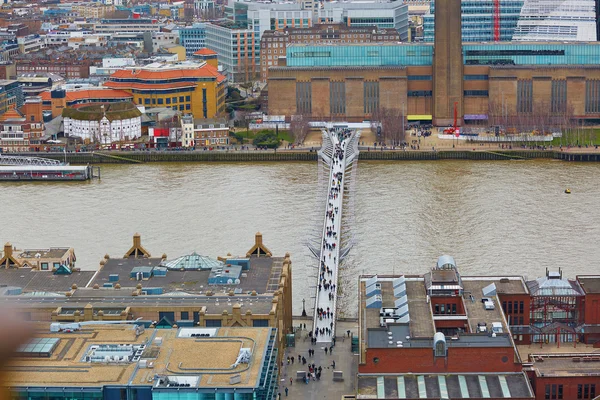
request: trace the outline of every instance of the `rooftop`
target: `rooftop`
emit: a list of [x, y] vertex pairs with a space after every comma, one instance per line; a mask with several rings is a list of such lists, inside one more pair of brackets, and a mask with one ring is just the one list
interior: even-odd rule
[[[209, 284], [209, 278], [211, 274], [211, 269], [201, 269], [185, 268], [185, 259], [178, 258], [181, 263], [179, 269], [168, 269], [165, 275], [159, 275], [154, 273], [138, 282], [135, 278], [130, 278], [130, 274], [133, 268], [142, 266], [157, 267], [164, 261], [160, 258], [126, 258], [108, 259], [95, 277], [91, 285], [97, 284], [102, 287], [104, 283], [112, 282], [118, 283], [123, 287], [135, 287], [139, 282], [145, 287], [161, 287], [166, 292], [182, 291], [192, 293], [205, 293], [208, 289], [215, 293], [239, 289], [240, 294], [255, 291], [259, 293], [272, 293], [278, 289], [278, 284], [283, 265], [284, 257], [257, 257], [253, 256], [248, 259], [249, 268], [242, 271], [239, 284]], [[110, 275], [118, 274], [118, 281], [110, 281]], [[173, 261], [164, 263], [168, 267], [169, 263], [175, 265]]]
[[587, 294], [600, 294], [600, 275], [581, 275], [577, 276], [577, 280], [583, 289]]
[[[128, 92], [122, 90], [108, 89], [85, 89], [83, 90], [70, 90], [66, 91], [66, 101], [69, 102], [85, 99], [98, 99], [98, 100], [119, 98], [126, 99], [130, 99], [134, 97]], [[43, 101], [51, 101], [51, 91], [44, 91], [40, 95]]]
[[[168, 388], [168, 382], [178, 382], [178, 377], [186, 376], [185, 382], [191, 383], [191, 387], [212, 388], [224, 387], [251, 388], [258, 386], [263, 362], [268, 353], [268, 346], [271, 339], [272, 328], [216, 328], [199, 330], [210, 332], [210, 337], [191, 337], [190, 332], [183, 334], [185, 329], [192, 332], [193, 328], [135, 330], [133, 325], [118, 324], [108, 325], [87, 325], [72, 333], [50, 333], [50, 324], [35, 324], [35, 337], [41, 339], [58, 339], [58, 343], [46, 357], [16, 357], [7, 363], [4, 384], [12, 386], [68, 386], [101, 387], [105, 385], [143, 385]], [[248, 363], [236, 363], [242, 349], [249, 349]], [[241, 383], [231, 384], [230, 377], [240, 374]], [[151, 363], [154, 369], [149, 371], [144, 367]], [[120, 361], [113, 361], [113, 353], [117, 354]], [[138, 350], [137, 356], [131, 358], [132, 352]], [[161, 373], [160, 381], [156, 376], [157, 371]], [[106, 356], [112, 361], [106, 362]]]
[[43, 271], [26, 268], [21, 268], [17, 269], [0, 269], [0, 281], [2, 285], [21, 287], [24, 292], [52, 292], [63, 293], [70, 290], [72, 285], [75, 284], [79, 287], [85, 287], [90, 281], [97, 271], [79, 271], [73, 270], [72, 274], [64, 275], [54, 274], [48, 271]]
[[[544, 354], [542, 349], [537, 348], [541, 353], [529, 355], [529, 360], [532, 364], [532, 368], [536, 370], [539, 375], [546, 376], [555, 376], [559, 377], [570, 376], [600, 376], [600, 349], [586, 349], [582, 352], [562, 353], [556, 353]], [[576, 350], [571, 347], [570, 350]]]
[[384, 375], [358, 375], [357, 384], [357, 399], [432, 399], [449, 398], [456, 399], [479, 398], [505, 398], [534, 399], [534, 395], [524, 373], [505, 373], [501, 374], [431, 374], [424, 375], [414, 374]]
[[62, 114], [63, 118], [71, 118], [76, 120], [95, 121], [100, 121], [105, 117], [110, 121], [136, 118], [141, 116], [142, 114], [134, 104], [128, 101], [122, 102], [90, 105], [77, 108], [64, 108]]
[[[183, 62], [179, 63], [154, 63], [143, 66], [131, 67], [117, 71], [111, 75], [111, 80], [130, 79], [148, 80], [165, 79], [188, 78], [194, 77], [201, 78], [217, 78], [218, 82], [223, 77], [214, 66], [204, 63]], [[114, 83], [109, 81], [105, 85], [109, 87]]]
[[67, 254], [72, 248], [51, 248], [49, 249], [28, 249], [24, 250], [17, 255], [17, 258], [23, 258], [21, 259], [30, 258], [50, 258], [57, 259], [61, 258]]

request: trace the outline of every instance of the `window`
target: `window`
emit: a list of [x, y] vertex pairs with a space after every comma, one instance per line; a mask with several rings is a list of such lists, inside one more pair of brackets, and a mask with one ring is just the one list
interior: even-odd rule
[[508, 304], [508, 309], [507, 313], [510, 314], [513, 312], [512, 303], [512, 301], [509, 301]]
[[161, 98], [158, 99], [158, 104], [162, 105], [163, 103], [163, 99]]
[[267, 319], [253, 319], [253, 327], [268, 327], [269, 325], [269, 320]]
[[184, 102], [184, 96], [180, 96], [179, 98], [179, 102]]
[[60, 263], [56, 262], [54, 263], [53, 264], [53, 268], [58, 269], [60, 267]]
[[369, 114], [374, 113], [379, 107], [379, 82], [366, 81], [364, 84], [364, 113]]
[[577, 399], [594, 399], [596, 396], [595, 384], [578, 384], [577, 391]]
[[311, 82], [296, 82], [296, 104], [297, 110], [299, 114], [310, 114], [312, 110], [312, 91]]
[[191, 96], [186, 96], [185, 101], [189, 102], [190, 100], [191, 102]]
[[138, 104], [143, 104], [142, 98], [138, 98]]
[[406, 77], [408, 80], [421, 81], [428, 81], [432, 80], [432, 76], [430, 75], [410, 75]]
[[182, 311], [181, 314], [181, 320], [188, 320], [189, 318], [189, 312], [185, 311]]
[[517, 112], [522, 113], [531, 113], [533, 110], [533, 80], [517, 80]]
[[41, 265], [41, 269], [44, 270], [48, 270], [48, 263], [42, 263]]
[[519, 313], [522, 314], [524, 313], [524, 303], [525, 302], [521, 301], [519, 303]]
[[206, 327], [221, 327], [222, 325], [222, 324], [221, 320], [207, 319], [206, 322]]
[[566, 112], [567, 108], [567, 80], [552, 80], [551, 85], [551, 113], [562, 113]]
[[330, 114], [346, 114], [346, 101], [345, 82], [330, 82]]
[[432, 91], [408, 91], [407, 94], [407, 96], [412, 97], [431, 97], [432, 95]]
[[554, 384], [550, 385], [545, 385], [545, 395], [544, 399], [555, 400], [563, 399], [563, 385], [561, 384]]
[[488, 80], [488, 75], [464, 75], [464, 80]]
[[171, 104], [171, 98], [166, 98], [166, 104]]
[[191, 108], [190, 104], [186, 104], [185, 109], [187, 110], [191, 110]]
[[172, 102], [175, 103], [177, 102], [177, 97], [172, 97]]
[[464, 96], [469, 96], [473, 97], [482, 96], [488, 96], [489, 94], [487, 90], [467, 90], [465, 91], [464, 92]]
[[184, 105], [179, 105], [179, 109], [180, 111], [184, 111]]
[[147, 105], [151, 104], [150, 103], [150, 99], [149, 98], [145, 98], [144, 100], [144, 104]]

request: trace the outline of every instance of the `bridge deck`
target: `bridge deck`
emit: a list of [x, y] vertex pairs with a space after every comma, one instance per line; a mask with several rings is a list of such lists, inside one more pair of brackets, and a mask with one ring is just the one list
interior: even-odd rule
[[[335, 336], [337, 295], [338, 271], [340, 260], [340, 251], [344, 186], [344, 180], [346, 172], [346, 167], [353, 161], [348, 150], [352, 132], [346, 130], [340, 131], [328, 131], [332, 145], [322, 156], [330, 166], [328, 188], [322, 235], [320, 246], [319, 269], [317, 283], [313, 328], [313, 333], [316, 337], [318, 342], [330, 342], [332, 337]], [[319, 315], [318, 309], [325, 311], [325, 315]], [[330, 312], [328, 317], [326, 311]]]

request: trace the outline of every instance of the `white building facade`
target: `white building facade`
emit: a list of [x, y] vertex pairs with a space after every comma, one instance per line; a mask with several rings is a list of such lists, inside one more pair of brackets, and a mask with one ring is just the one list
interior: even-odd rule
[[102, 106], [95, 106], [83, 107], [74, 111], [65, 110], [63, 113], [63, 120], [65, 137], [78, 137], [87, 143], [96, 143], [102, 145], [109, 145], [115, 142], [136, 140], [141, 137], [141, 112], [134, 106], [128, 110], [110, 112], [111, 105], [107, 105], [106, 112], [103, 104]]
[[513, 38], [516, 41], [577, 41], [588, 42], [597, 40], [595, 4], [595, 0], [525, 0]]

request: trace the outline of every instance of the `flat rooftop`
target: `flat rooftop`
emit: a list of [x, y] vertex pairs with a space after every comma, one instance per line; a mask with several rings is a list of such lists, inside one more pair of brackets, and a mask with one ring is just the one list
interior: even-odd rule
[[55, 292], [63, 294], [67, 291], [71, 290], [71, 286], [75, 284], [79, 287], [85, 287], [90, 281], [97, 271], [74, 271], [70, 274], [66, 275], [57, 275], [52, 273], [52, 271], [45, 271], [33, 270], [29, 268], [0, 269], [0, 285], [21, 287], [24, 292]]
[[446, 398], [457, 399], [480, 398], [491, 398], [496, 399], [503, 398], [534, 399], [534, 394], [524, 373], [504, 373], [500, 374], [430, 374], [424, 375], [416, 374], [378, 375], [358, 375], [357, 382], [357, 399], [435, 399]]
[[600, 376], [600, 349], [596, 349], [592, 352], [570, 353], [558, 353], [544, 354], [540, 352], [544, 349], [540, 349], [539, 355], [534, 353], [529, 356], [529, 362], [533, 363], [532, 367], [544, 376], [554, 376], [558, 377], [575, 376]]
[[[272, 328], [205, 328], [202, 332], [212, 332], [210, 337], [192, 337], [178, 334], [183, 330], [194, 330], [194, 328], [168, 329], [147, 329], [137, 336], [133, 325], [89, 325], [74, 333], [49, 333], [50, 324], [36, 324], [35, 338], [58, 338], [59, 342], [48, 357], [15, 357], [7, 363], [4, 385], [13, 387], [26, 386], [62, 387], [67, 386], [100, 387], [107, 385], [149, 385], [166, 387], [167, 379], [176, 382], [183, 379], [194, 387], [211, 388], [226, 387], [251, 388], [258, 385], [263, 363], [271, 337]], [[116, 347], [123, 349], [114, 354], [129, 354], [123, 350], [129, 347], [140, 349], [139, 355], [127, 361], [114, 362], [101, 360]], [[234, 366], [242, 348], [250, 349], [249, 362]], [[229, 377], [240, 374], [240, 383], [230, 384]], [[155, 377], [156, 373], [166, 379], [161, 383]], [[101, 361], [89, 361], [98, 354]], [[145, 368], [143, 364], [152, 364], [152, 369]], [[108, 350], [101, 352], [101, 347]]]
[[584, 290], [586, 294], [600, 294], [600, 275], [584, 275], [582, 276], [577, 276], [576, 280], [577, 279]]
[[64, 310], [79, 310], [82, 314], [85, 306], [90, 303], [95, 311], [102, 310], [107, 313], [106, 309], [124, 309], [128, 307], [166, 307], [174, 309], [180, 307], [200, 309], [204, 306], [207, 314], [220, 314], [226, 309], [231, 314], [234, 305], [239, 304], [243, 315], [248, 309], [254, 314], [269, 314], [273, 306], [273, 296], [269, 294], [256, 296], [242, 295], [229, 296], [224, 293], [218, 293], [212, 296], [198, 295], [177, 295], [177, 293], [161, 295], [151, 295], [131, 296], [130, 292], [126, 291], [122, 295], [119, 290], [111, 289], [78, 289], [71, 297], [57, 296], [32, 297], [27, 295], [17, 295], [4, 297], [3, 301], [14, 305], [22, 311], [28, 311], [60, 307]]
[[[97, 284], [102, 287], [104, 283], [119, 283], [122, 288], [129, 287], [135, 287], [139, 282], [144, 287], [162, 287], [165, 293], [169, 292], [182, 291], [193, 293], [204, 293], [209, 290], [216, 292], [224, 292], [239, 289], [244, 293], [255, 291], [259, 293], [273, 293], [278, 289], [279, 281], [283, 268], [284, 257], [249, 257], [250, 263], [249, 269], [242, 271], [239, 284], [225, 285], [214, 284], [209, 285], [208, 280], [211, 270], [168, 270], [165, 276], [155, 276], [139, 281], [129, 277], [132, 269], [136, 267], [157, 267], [161, 262], [161, 258], [122, 258], [108, 259], [96, 276], [90, 286]], [[119, 274], [119, 281], [110, 281], [110, 275]]]
[[56, 259], [61, 258], [69, 252], [70, 248], [52, 248], [48, 249], [26, 249], [20, 252], [16, 257], [24, 259], [27, 258], [52, 258]]
[[[463, 277], [462, 281], [465, 292], [470, 292], [472, 299], [468, 296], [463, 296], [463, 302], [465, 306], [470, 332], [475, 333], [477, 330], [478, 323], [486, 323], [487, 327], [491, 327], [492, 323], [497, 322], [502, 322], [503, 332], [510, 332], [505, 322], [502, 310], [496, 296], [484, 296], [482, 290], [484, 287], [488, 286], [491, 282], [487, 280], [482, 280], [478, 279], [472, 280], [467, 277]], [[494, 304], [494, 309], [490, 310], [485, 308], [481, 298], [488, 297]]]

